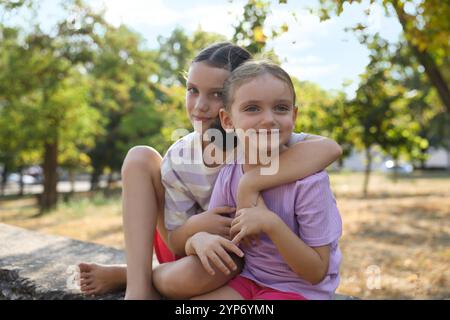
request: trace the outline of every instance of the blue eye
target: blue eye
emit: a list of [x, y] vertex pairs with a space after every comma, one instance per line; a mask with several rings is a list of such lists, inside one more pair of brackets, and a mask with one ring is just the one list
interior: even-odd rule
[[187, 92], [192, 93], [198, 93], [198, 90], [197, 89], [192, 87], [188, 87], [187, 90]]
[[275, 105], [275, 110], [278, 112], [288, 112], [290, 109], [291, 108], [285, 105], [277, 105], [276, 107]]
[[222, 98], [222, 92], [218, 91], [219, 92], [214, 92], [213, 95], [214, 98]]
[[243, 110], [246, 111], [251, 112], [255, 112], [259, 110], [259, 107], [257, 106], [248, 106]]

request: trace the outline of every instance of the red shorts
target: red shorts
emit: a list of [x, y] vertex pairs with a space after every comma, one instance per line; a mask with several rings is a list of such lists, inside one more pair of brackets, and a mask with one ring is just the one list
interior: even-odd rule
[[281, 291], [271, 288], [262, 286], [258, 284], [253, 281], [242, 276], [239, 275], [234, 278], [228, 282], [228, 286], [236, 291], [246, 300], [308, 300], [299, 294], [291, 292], [285, 292]]
[[180, 258], [176, 257], [171, 251], [160, 236], [157, 230], [155, 230], [154, 245], [154, 250], [156, 255], [159, 262], [160, 263], [172, 262]]

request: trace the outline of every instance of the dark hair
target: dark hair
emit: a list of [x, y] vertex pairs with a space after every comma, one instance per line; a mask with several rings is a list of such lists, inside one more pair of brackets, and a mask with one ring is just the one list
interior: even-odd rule
[[[200, 62], [205, 63], [212, 67], [221, 68], [231, 72], [245, 62], [252, 58], [251, 54], [246, 49], [228, 42], [221, 42], [219, 43], [215, 43], [204, 49], [193, 59], [192, 63]], [[219, 117], [210, 125], [210, 129], [217, 129], [221, 132], [223, 139], [222, 141], [212, 141], [220, 148], [226, 151], [227, 147], [226, 139], [233, 139], [235, 148], [237, 141], [236, 137], [226, 132], [221, 125]]]
[[221, 43], [216, 43], [204, 49], [193, 59], [192, 63], [198, 62], [202, 62], [214, 67], [225, 69], [231, 72], [244, 62], [248, 60], [252, 57], [250, 53], [245, 49], [239, 46], [233, 44], [229, 42], [219, 42]]

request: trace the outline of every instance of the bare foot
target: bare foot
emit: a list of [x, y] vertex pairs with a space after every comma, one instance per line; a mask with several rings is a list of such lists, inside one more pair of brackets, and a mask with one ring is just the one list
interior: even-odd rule
[[101, 295], [126, 289], [126, 265], [103, 265], [97, 264], [79, 263], [80, 273], [80, 288], [83, 293], [87, 295]]

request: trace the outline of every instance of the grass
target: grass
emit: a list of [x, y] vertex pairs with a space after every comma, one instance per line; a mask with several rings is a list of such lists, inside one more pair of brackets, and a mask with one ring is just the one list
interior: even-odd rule
[[[382, 174], [374, 174], [371, 178], [368, 198], [361, 197], [363, 175], [358, 173], [343, 173], [330, 175], [332, 186], [343, 221], [343, 235], [340, 242], [343, 259], [341, 270], [341, 282], [338, 292], [373, 299], [450, 299], [450, 176], [449, 172], [431, 173], [417, 173], [409, 177], [400, 177], [397, 182]], [[90, 199], [76, 199], [60, 205], [57, 210], [39, 217], [35, 217], [38, 211], [34, 198], [25, 198], [0, 202], [0, 222], [14, 225], [51, 234], [56, 234], [124, 249], [120, 197], [106, 198], [99, 194]]]

